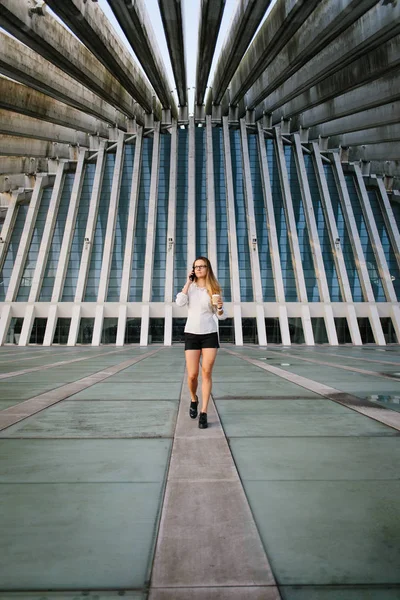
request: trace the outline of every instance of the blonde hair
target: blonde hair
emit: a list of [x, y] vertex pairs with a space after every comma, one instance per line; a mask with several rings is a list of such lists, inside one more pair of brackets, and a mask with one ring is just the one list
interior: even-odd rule
[[207, 266], [206, 283], [206, 287], [208, 294], [210, 297], [214, 294], [218, 294], [222, 295], [222, 291], [219, 283], [215, 276], [209, 259], [203, 256], [199, 256], [201, 257], [197, 257], [193, 263], [193, 271], [196, 261], [201, 260], [205, 262]]

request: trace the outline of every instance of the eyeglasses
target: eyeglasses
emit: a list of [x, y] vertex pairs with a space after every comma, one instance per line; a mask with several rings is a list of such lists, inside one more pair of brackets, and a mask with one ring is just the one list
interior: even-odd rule
[[207, 265], [198, 265], [194, 266], [194, 269], [203, 269], [207, 268]]

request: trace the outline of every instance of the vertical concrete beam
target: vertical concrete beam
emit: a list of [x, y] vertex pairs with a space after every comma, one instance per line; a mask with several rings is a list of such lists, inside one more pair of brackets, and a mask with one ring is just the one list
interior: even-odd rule
[[39, 175], [37, 178], [23, 229], [19, 246], [15, 260], [5, 300], [7, 302], [13, 302], [17, 295], [19, 287], [31, 241], [38, 212], [42, 196], [43, 189], [49, 180], [48, 176]]
[[79, 329], [81, 314], [81, 305], [74, 305], [72, 311], [71, 321], [67, 345], [68, 346], [74, 346], [76, 345]]
[[178, 94], [179, 106], [187, 106], [187, 88], [186, 63], [183, 20], [184, 22], [183, 11], [183, 3], [179, 0], [158, 0], [160, 10], [169, 52], [171, 63]]
[[282, 134], [279, 128], [275, 129], [276, 138], [277, 160], [281, 183], [284, 208], [286, 217], [289, 241], [292, 255], [292, 261], [295, 275], [298, 298], [300, 302], [307, 303], [308, 301], [301, 256], [300, 251], [295, 218], [292, 199], [289, 182], [283, 145]]
[[0, 323], [0, 346], [4, 345], [7, 334], [10, 326], [12, 315], [12, 306], [9, 304], [4, 304], [1, 312]]
[[85, 150], [80, 150], [71, 196], [61, 248], [54, 284], [51, 302], [54, 303], [60, 302], [68, 263], [78, 210], [83, 180], [85, 161], [87, 155]]
[[336, 328], [335, 325], [333, 312], [331, 304], [324, 304], [324, 318], [329, 344], [335, 346], [339, 345]]
[[228, 228], [228, 235], [230, 258], [231, 280], [232, 301], [233, 301], [235, 333], [235, 341], [236, 345], [243, 345], [243, 339], [241, 315], [241, 305], [239, 273], [238, 264], [238, 254], [234, 197], [232, 166], [230, 142], [228, 117], [222, 117], [223, 127], [223, 138], [225, 166], [227, 208]]
[[104, 305], [97, 305], [95, 311], [95, 316], [93, 333], [92, 342], [92, 346], [100, 346], [103, 326], [104, 316]]
[[321, 201], [325, 217], [325, 221], [329, 236], [337, 273], [342, 296], [344, 302], [352, 302], [352, 296], [341, 244], [334, 243], [339, 239], [339, 234], [337, 229], [336, 222], [325, 174], [323, 167], [321, 155], [318, 143], [313, 142], [312, 146], [314, 154], [316, 170], [316, 176], [320, 194]]
[[196, 176], [195, 159], [195, 127], [194, 118], [192, 115], [189, 119], [188, 136], [189, 136], [188, 147], [189, 150], [188, 155], [188, 208], [187, 249], [187, 265], [189, 269], [196, 257], [196, 193], [196, 184], [195, 180]]
[[[392, 320], [396, 335], [398, 342], [400, 339], [400, 308], [398, 304], [396, 303], [397, 304], [392, 304], [390, 311]], [[1, 329], [0, 331], [0, 345], [1, 343]], [[1, 324], [0, 322], [0, 326], [1, 328]]]
[[384, 336], [380, 319], [378, 310], [376, 304], [371, 304], [368, 306], [369, 318], [370, 322], [376, 344], [381, 345], [386, 345], [385, 337]]
[[330, 301], [330, 295], [325, 270], [317, 227], [316, 223], [311, 195], [300, 138], [299, 134], [294, 134], [294, 143], [296, 163], [303, 204], [307, 225], [308, 232], [312, 253], [314, 267], [316, 274], [321, 301], [325, 303]]
[[43, 346], [51, 346], [52, 344], [56, 327], [58, 315], [58, 305], [54, 304], [49, 307], [46, 327], [45, 334], [43, 342]]
[[370, 202], [361, 171], [359, 166], [355, 164], [354, 167], [354, 171], [360, 196], [359, 196], [361, 207], [373, 249], [379, 272], [385, 292], [387, 300], [390, 302], [398, 302], [392, 281], [380, 238], [376, 225]]
[[151, 178], [150, 182], [149, 201], [146, 244], [142, 300], [143, 303], [149, 303], [151, 299], [151, 293], [153, 269], [154, 252], [157, 220], [158, 180], [160, 157], [160, 123], [155, 123], [153, 144]]
[[0, 237], [2, 241], [0, 244], [0, 270], [2, 269], [7, 253], [12, 233], [15, 223], [16, 218], [18, 213], [18, 200], [21, 195], [22, 188], [13, 192], [12, 192], [10, 201], [9, 202], [6, 215], [1, 231]]
[[287, 310], [286, 305], [280, 304], [278, 308], [279, 312], [279, 320], [282, 342], [284, 346], [291, 346], [291, 341], [289, 328]]
[[124, 153], [124, 134], [119, 132], [113, 178], [108, 215], [104, 245], [97, 301], [101, 303], [105, 302], [109, 283], [109, 277], [113, 251], [114, 247], [115, 231], [117, 216], [123, 167]]
[[127, 303], [129, 298], [130, 278], [132, 263], [133, 249], [136, 226], [137, 208], [139, 192], [140, 174], [142, 151], [142, 145], [143, 129], [138, 127], [136, 139], [134, 160], [129, 209], [125, 248], [120, 295], [120, 303]]
[[213, 268], [214, 273], [218, 279], [217, 247], [216, 224], [215, 198], [214, 177], [213, 151], [212, 128], [211, 116], [206, 116], [206, 162], [207, 184], [207, 230], [208, 252], [208, 256]]
[[266, 222], [269, 238], [269, 245], [271, 258], [271, 262], [274, 279], [276, 300], [280, 304], [285, 303], [285, 296], [280, 257], [275, 218], [268, 163], [266, 151], [264, 134], [262, 128], [261, 123], [257, 123], [258, 133], [258, 145], [260, 161], [260, 167], [266, 215]]
[[35, 306], [32, 304], [26, 306], [23, 324], [18, 345], [21, 346], [28, 346], [30, 338], [34, 322], [35, 316]]
[[354, 215], [339, 155], [332, 152], [331, 157], [333, 161], [335, 177], [348, 233], [350, 238], [361, 285], [364, 295], [365, 302], [375, 302], [374, 296], [369, 277], [364, 254], [362, 248]]
[[350, 333], [351, 338], [354, 345], [362, 345], [362, 341], [358, 324], [357, 317], [354, 304], [346, 304], [347, 321]]
[[106, 142], [102, 140], [98, 153], [89, 209], [85, 232], [84, 245], [82, 249], [80, 264], [74, 301], [75, 303], [83, 301], [89, 269], [91, 258], [94, 237], [96, 226], [104, 172], [105, 158]]
[[46, 266], [55, 226], [63, 188], [64, 178], [66, 163], [61, 162], [58, 166], [54, 185], [41, 241], [35, 269], [33, 276], [28, 302], [37, 302], [39, 297], [40, 290]]
[[173, 275], [175, 247], [176, 213], [177, 167], [177, 145], [178, 141], [177, 124], [174, 120], [171, 131], [171, 143], [170, 166], [168, 215], [167, 230], [167, 246], [166, 265], [165, 288], [165, 296], [164, 300], [165, 304], [164, 339], [164, 345], [170, 346], [172, 343], [172, 325], [173, 311], [172, 307], [173, 299]]
[[225, 6], [226, 0], [202, 0], [201, 3], [198, 36], [197, 61], [196, 74], [196, 104], [201, 106], [204, 102], [205, 92], [212, 63], [220, 27]]
[[315, 345], [313, 331], [311, 321], [309, 306], [308, 304], [301, 304], [301, 317], [306, 345]]
[[265, 346], [267, 342], [264, 317], [262, 288], [261, 283], [261, 275], [257, 239], [257, 232], [255, 218], [253, 193], [250, 168], [250, 164], [247, 133], [245, 119], [240, 119], [241, 144], [244, 178], [244, 185], [247, 219], [249, 249], [250, 261], [252, 276], [254, 296], [256, 304], [257, 322], [258, 338], [259, 344]]
[[147, 346], [148, 344], [149, 330], [150, 308], [149, 304], [145, 305], [142, 305], [141, 323], [140, 346]]
[[127, 320], [127, 305], [125, 304], [119, 306], [118, 319], [116, 346], [120, 347], [124, 346], [126, 326]]

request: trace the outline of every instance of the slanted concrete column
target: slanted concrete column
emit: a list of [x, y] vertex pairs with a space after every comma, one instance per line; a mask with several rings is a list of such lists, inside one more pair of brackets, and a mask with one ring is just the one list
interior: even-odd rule
[[354, 305], [355, 304], [349, 303], [346, 307], [347, 320], [349, 328], [351, 338], [354, 345], [362, 345], [362, 341], [357, 319], [357, 317]]
[[207, 230], [208, 252], [208, 256], [213, 268], [214, 273], [218, 279], [217, 244], [216, 229], [215, 197], [214, 178], [213, 147], [211, 116], [206, 116], [206, 162], [207, 184]]
[[20, 197], [24, 192], [23, 188], [18, 189], [11, 193], [11, 198], [9, 202], [6, 215], [5, 220], [2, 227], [0, 236], [2, 240], [2, 243], [0, 243], [0, 270], [2, 269], [7, 253], [13, 230], [17, 216], [18, 212], [18, 201]]
[[223, 137], [225, 166], [227, 209], [228, 225], [228, 236], [230, 257], [231, 285], [234, 316], [235, 332], [235, 341], [236, 345], [243, 345], [243, 338], [241, 316], [241, 308], [240, 285], [238, 263], [238, 255], [234, 198], [232, 167], [228, 117], [223, 117]]
[[310, 312], [308, 304], [303, 304], [301, 307], [301, 317], [306, 345], [314, 345], [314, 337], [312, 328]]
[[280, 304], [278, 309], [279, 311], [279, 320], [280, 328], [281, 332], [282, 344], [286, 346], [291, 346], [291, 341], [289, 328], [287, 310], [286, 305]]
[[118, 208], [122, 175], [124, 155], [124, 134], [119, 132], [113, 178], [109, 207], [103, 253], [102, 262], [97, 302], [105, 302], [109, 283], [109, 277], [113, 252], [114, 247], [115, 231]]
[[132, 180], [130, 198], [129, 210], [123, 266], [120, 295], [120, 303], [127, 303], [129, 298], [130, 280], [132, 264], [133, 249], [136, 226], [137, 208], [139, 192], [140, 172], [142, 149], [142, 145], [143, 129], [138, 126], [137, 130]]
[[81, 305], [74, 305], [72, 312], [71, 321], [68, 339], [67, 346], [74, 346], [76, 345], [79, 329], [81, 313]]
[[85, 161], [87, 154], [85, 150], [81, 150], [79, 154], [78, 162], [67, 215], [66, 222], [56, 274], [54, 284], [51, 302], [56, 303], [61, 300], [65, 277], [67, 270], [70, 253], [76, 221], [84, 176]]
[[170, 167], [168, 212], [167, 235], [166, 275], [165, 278], [165, 310], [164, 333], [164, 345], [170, 346], [172, 343], [172, 332], [173, 304], [174, 300], [173, 295], [173, 275], [175, 247], [176, 211], [177, 162], [177, 142], [178, 138], [177, 131], [177, 124], [174, 120], [171, 131], [171, 144]]
[[38, 175], [26, 218], [25, 223], [10, 280], [5, 300], [6, 302], [10, 302], [14, 301], [17, 295], [19, 287], [31, 241], [44, 187], [49, 183], [50, 179], [47, 175]]
[[188, 146], [189, 150], [188, 155], [188, 208], [187, 249], [187, 266], [189, 269], [196, 257], [196, 199], [195, 195], [196, 189], [195, 149], [195, 129], [194, 116], [189, 117], [188, 138]]
[[55, 304], [49, 307], [46, 327], [45, 334], [43, 342], [43, 346], [51, 346], [52, 344], [56, 327], [58, 315], [58, 306]]
[[261, 285], [261, 275], [257, 239], [257, 233], [254, 208], [254, 201], [251, 177], [247, 133], [245, 119], [240, 119], [240, 125], [244, 181], [244, 185], [246, 206], [248, 233], [249, 251], [253, 285], [254, 296], [256, 304], [256, 309], [257, 327], [259, 344], [265, 346], [267, 342], [264, 316], [262, 286]]
[[[397, 338], [398, 342], [400, 339], [400, 308], [398, 304], [392, 304], [390, 310], [392, 320], [395, 331]], [[0, 344], [1, 342], [1, 337], [0, 339]], [[1, 331], [0, 334], [1, 336]]]
[[52, 241], [61, 198], [63, 188], [66, 163], [62, 162], [58, 166], [54, 185], [41, 241], [37, 259], [28, 301], [31, 302], [37, 302], [38, 300], [45, 270], [47, 263], [48, 256]]
[[105, 160], [105, 154], [106, 142], [102, 141], [98, 152], [95, 172], [85, 232], [84, 243], [81, 253], [81, 257], [74, 302], [83, 302], [91, 257], [94, 237], [96, 226], [104, 172]]
[[25, 312], [24, 319], [19, 341], [19, 346], [27, 346], [29, 342], [35, 317], [35, 306], [32, 304], [27, 305]]
[[10, 304], [5, 304], [1, 312], [0, 325], [0, 346], [4, 345], [5, 341], [9, 328], [12, 316], [12, 308]]
[[392, 245], [398, 266], [400, 270], [400, 236], [399, 231], [392, 209], [384, 184], [382, 178], [376, 178], [379, 192], [378, 197], [381, 204], [384, 220]]
[[126, 328], [127, 316], [127, 305], [119, 305], [118, 320], [117, 336], [116, 343], [116, 347], [120, 347], [124, 346]]
[[93, 333], [92, 342], [92, 346], [99, 346], [101, 342], [101, 338], [103, 326], [104, 316], [104, 305], [97, 305], [95, 312], [95, 317]]
[[359, 198], [363, 214], [372, 245], [378, 269], [385, 292], [386, 297], [389, 302], [398, 302], [392, 281], [380, 238], [375, 221], [367, 191], [359, 165], [354, 164], [354, 171], [360, 196]]
[[148, 304], [142, 306], [141, 325], [140, 346], [147, 346], [148, 344], [149, 328], [150, 308]]

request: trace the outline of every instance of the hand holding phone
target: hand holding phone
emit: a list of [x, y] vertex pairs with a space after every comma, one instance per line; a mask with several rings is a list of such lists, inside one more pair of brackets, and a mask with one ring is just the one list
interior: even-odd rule
[[192, 271], [189, 275], [190, 282], [191, 281], [193, 282], [195, 279], [195, 273], [193, 269]]

